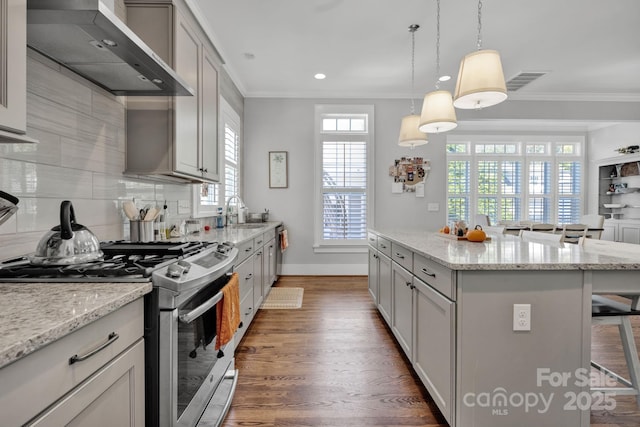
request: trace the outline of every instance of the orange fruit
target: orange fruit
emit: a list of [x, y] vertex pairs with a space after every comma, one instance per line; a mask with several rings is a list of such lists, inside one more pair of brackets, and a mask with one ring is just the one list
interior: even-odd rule
[[443, 233], [448, 234], [450, 233], [450, 228], [447, 226], [446, 226], [442, 228], [443, 232]]

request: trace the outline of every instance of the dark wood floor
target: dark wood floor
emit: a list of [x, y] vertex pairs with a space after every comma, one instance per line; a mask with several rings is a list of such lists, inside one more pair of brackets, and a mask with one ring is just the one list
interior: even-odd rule
[[[297, 310], [259, 310], [237, 351], [236, 366], [241, 373], [232, 407], [223, 426], [297, 426], [448, 426], [375, 308], [368, 293], [366, 277], [331, 277], [285, 276], [275, 286], [300, 287], [305, 288], [302, 308]], [[640, 426], [640, 412], [633, 397], [618, 396], [616, 410], [592, 412], [592, 426]], [[594, 334], [594, 357], [609, 366], [623, 370], [624, 360], [615, 327], [598, 327]], [[634, 334], [640, 342], [640, 323], [634, 323]]]

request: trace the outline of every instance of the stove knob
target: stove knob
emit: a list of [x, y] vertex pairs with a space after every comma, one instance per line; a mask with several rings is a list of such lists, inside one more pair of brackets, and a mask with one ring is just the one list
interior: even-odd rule
[[189, 262], [182, 260], [181, 260], [176, 263], [184, 269], [183, 274], [187, 274], [189, 271], [191, 267], [191, 265]]
[[184, 267], [178, 264], [179, 263], [175, 263], [170, 265], [169, 264], [166, 275], [169, 277], [174, 278], [178, 278], [182, 275], [184, 271]]

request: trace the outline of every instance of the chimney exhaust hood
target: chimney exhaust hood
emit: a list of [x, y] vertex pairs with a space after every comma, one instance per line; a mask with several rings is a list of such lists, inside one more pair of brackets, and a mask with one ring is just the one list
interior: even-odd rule
[[39, 52], [115, 95], [138, 96], [194, 96], [194, 90], [181, 78], [104, 4], [99, 0], [27, 0], [27, 45]]

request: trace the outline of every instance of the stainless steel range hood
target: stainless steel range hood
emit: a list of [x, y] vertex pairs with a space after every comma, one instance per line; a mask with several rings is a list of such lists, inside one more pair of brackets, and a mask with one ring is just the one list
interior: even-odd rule
[[138, 96], [161, 95], [179, 95], [192, 96], [195, 92], [156, 54], [105, 5], [99, 0], [27, 0], [27, 45], [78, 74], [116, 95]]

